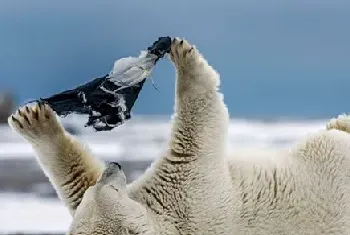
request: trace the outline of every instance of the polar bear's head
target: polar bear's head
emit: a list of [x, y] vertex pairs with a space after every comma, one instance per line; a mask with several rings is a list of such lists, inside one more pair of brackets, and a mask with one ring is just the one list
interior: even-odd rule
[[138, 203], [128, 197], [126, 186], [126, 178], [123, 171], [118, 163], [110, 162], [98, 182], [87, 190], [75, 214], [68, 233], [72, 235], [78, 234], [82, 235], [101, 234], [105, 235], [126, 234], [148, 234], [148, 231], [151, 231], [153, 226], [148, 218], [146, 209]]

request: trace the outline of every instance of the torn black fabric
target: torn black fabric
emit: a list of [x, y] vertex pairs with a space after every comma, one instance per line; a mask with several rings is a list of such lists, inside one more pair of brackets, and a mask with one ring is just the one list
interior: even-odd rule
[[64, 91], [47, 98], [40, 98], [37, 102], [45, 102], [51, 106], [59, 116], [65, 116], [72, 113], [79, 114], [88, 114], [88, 120], [85, 126], [91, 126], [97, 131], [108, 131], [122, 124], [127, 120], [131, 118], [131, 111], [143, 86], [146, 79], [151, 73], [158, 60], [169, 52], [171, 44], [171, 37], [161, 37], [151, 45], [146, 51], [141, 53], [139, 57], [133, 57], [123, 58], [115, 62], [113, 70], [108, 74], [100, 78], [96, 78], [89, 82], [73, 89]]

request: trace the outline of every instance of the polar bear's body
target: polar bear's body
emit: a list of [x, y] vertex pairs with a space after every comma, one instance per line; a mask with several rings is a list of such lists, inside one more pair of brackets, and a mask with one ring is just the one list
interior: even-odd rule
[[[219, 76], [194, 47], [183, 40], [176, 39], [172, 43], [170, 56], [175, 66], [177, 74], [175, 96], [175, 113], [173, 117], [171, 135], [168, 149], [138, 180], [126, 186], [123, 199], [117, 202], [99, 201], [123, 208], [129, 213], [115, 213], [113, 217], [116, 231], [100, 231], [86, 225], [89, 217], [96, 219], [96, 214], [90, 211], [96, 200], [95, 185], [104, 170], [104, 165], [93, 157], [87, 150], [62, 128], [51, 109], [47, 105], [39, 104], [32, 108], [25, 107], [9, 118], [10, 125], [34, 146], [39, 162], [53, 184], [60, 197], [69, 209], [74, 219], [71, 234], [141, 234], [195, 234], [274, 235], [344, 235], [350, 232], [350, 212], [349, 208], [350, 192], [349, 172], [350, 166], [350, 118], [343, 116], [331, 121], [327, 128], [302, 140], [290, 152], [251, 153], [247, 155], [227, 157], [226, 147], [229, 116], [221, 94], [216, 90], [219, 83]], [[97, 219], [102, 223], [109, 223], [111, 218], [107, 215], [101, 215]], [[146, 230], [138, 229], [144, 225], [140, 221], [145, 221]], [[131, 220], [135, 229], [128, 229]], [[141, 215], [136, 215], [134, 211], [142, 211]]]

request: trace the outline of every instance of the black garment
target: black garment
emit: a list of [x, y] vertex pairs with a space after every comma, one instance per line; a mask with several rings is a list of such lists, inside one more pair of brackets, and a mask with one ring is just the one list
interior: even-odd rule
[[170, 51], [171, 37], [161, 37], [148, 48], [146, 54], [141, 54], [139, 58], [124, 58], [117, 61], [113, 70], [111, 73], [99, 78], [96, 78], [89, 82], [73, 89], [64, 91], [47, 98], [42, 98], [37, 102], [44, 102], [50, 105], [59, 116], [65, 116], [71, 113], [82, 114], [89, 114], [88, 122], [84, 126], [91, 126], [97, 131], [107, 131], [122, 124], [127, 120], [131, 118], [131, 110], [140, 92], [147, 77], [150, 73], [158, 60]]

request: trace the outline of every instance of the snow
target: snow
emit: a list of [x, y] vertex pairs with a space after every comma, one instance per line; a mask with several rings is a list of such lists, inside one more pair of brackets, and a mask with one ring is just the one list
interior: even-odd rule
[[[100, 157], [108, 159], [120, 160], [124, 157], [128, 157], [128, 160], [151, 160], [159, 156], [166, 147], [170, 132], [170, 121], [162, 118], [152, 120], [135, 117], [114, 130], [107, 132], [96, 132], [89, 128], [84, 128], [82, 122], [85, 117], [81, 116], [76, 117], [69, 119], [63, 119], [63, 123], [68, 124], [78, 130], [78, 139], [89, 147], [93, 154]], [[233, 151], [236, 148], [282, 148], [291, 146], [297, 140], [311, 133], [324, 128], [326, 121], [322, 120], [316, 121], [298, 121], [270, 122], [239, 120], [232, 120], [228, 132], [229, 145]], [[0, 126], [0, 131], [4, 134], [0, 136], [0, 158], [24, 158], [33, 157], [34, 153], [30, 145], [6, 126]]]
[[[5, 158], [24, 158], [34, 156], [34, 152], [30, 144], [29, 144], [25, 142], [21, 142], [19, 143], [0, 143], [0, 158], [4, 159]], [[117, 158], [123, 155], [123, 154], [125, 150], [117, 143], [110, 143], [106, 142], [108, 143], [87, 143], [88, 146], [90, 150], [94, 153], [98, 155], [101, 155], [106, 158]]]
[[46, 199], [31, 197], [30, 195], [10, 194], [0, 194], [0, 234], [19, 232], [32, 233], [52, 232], [59, 233], [65, 233], [68, 229], [71, 221], [71, 217], [68, 211], [58, 199]]

